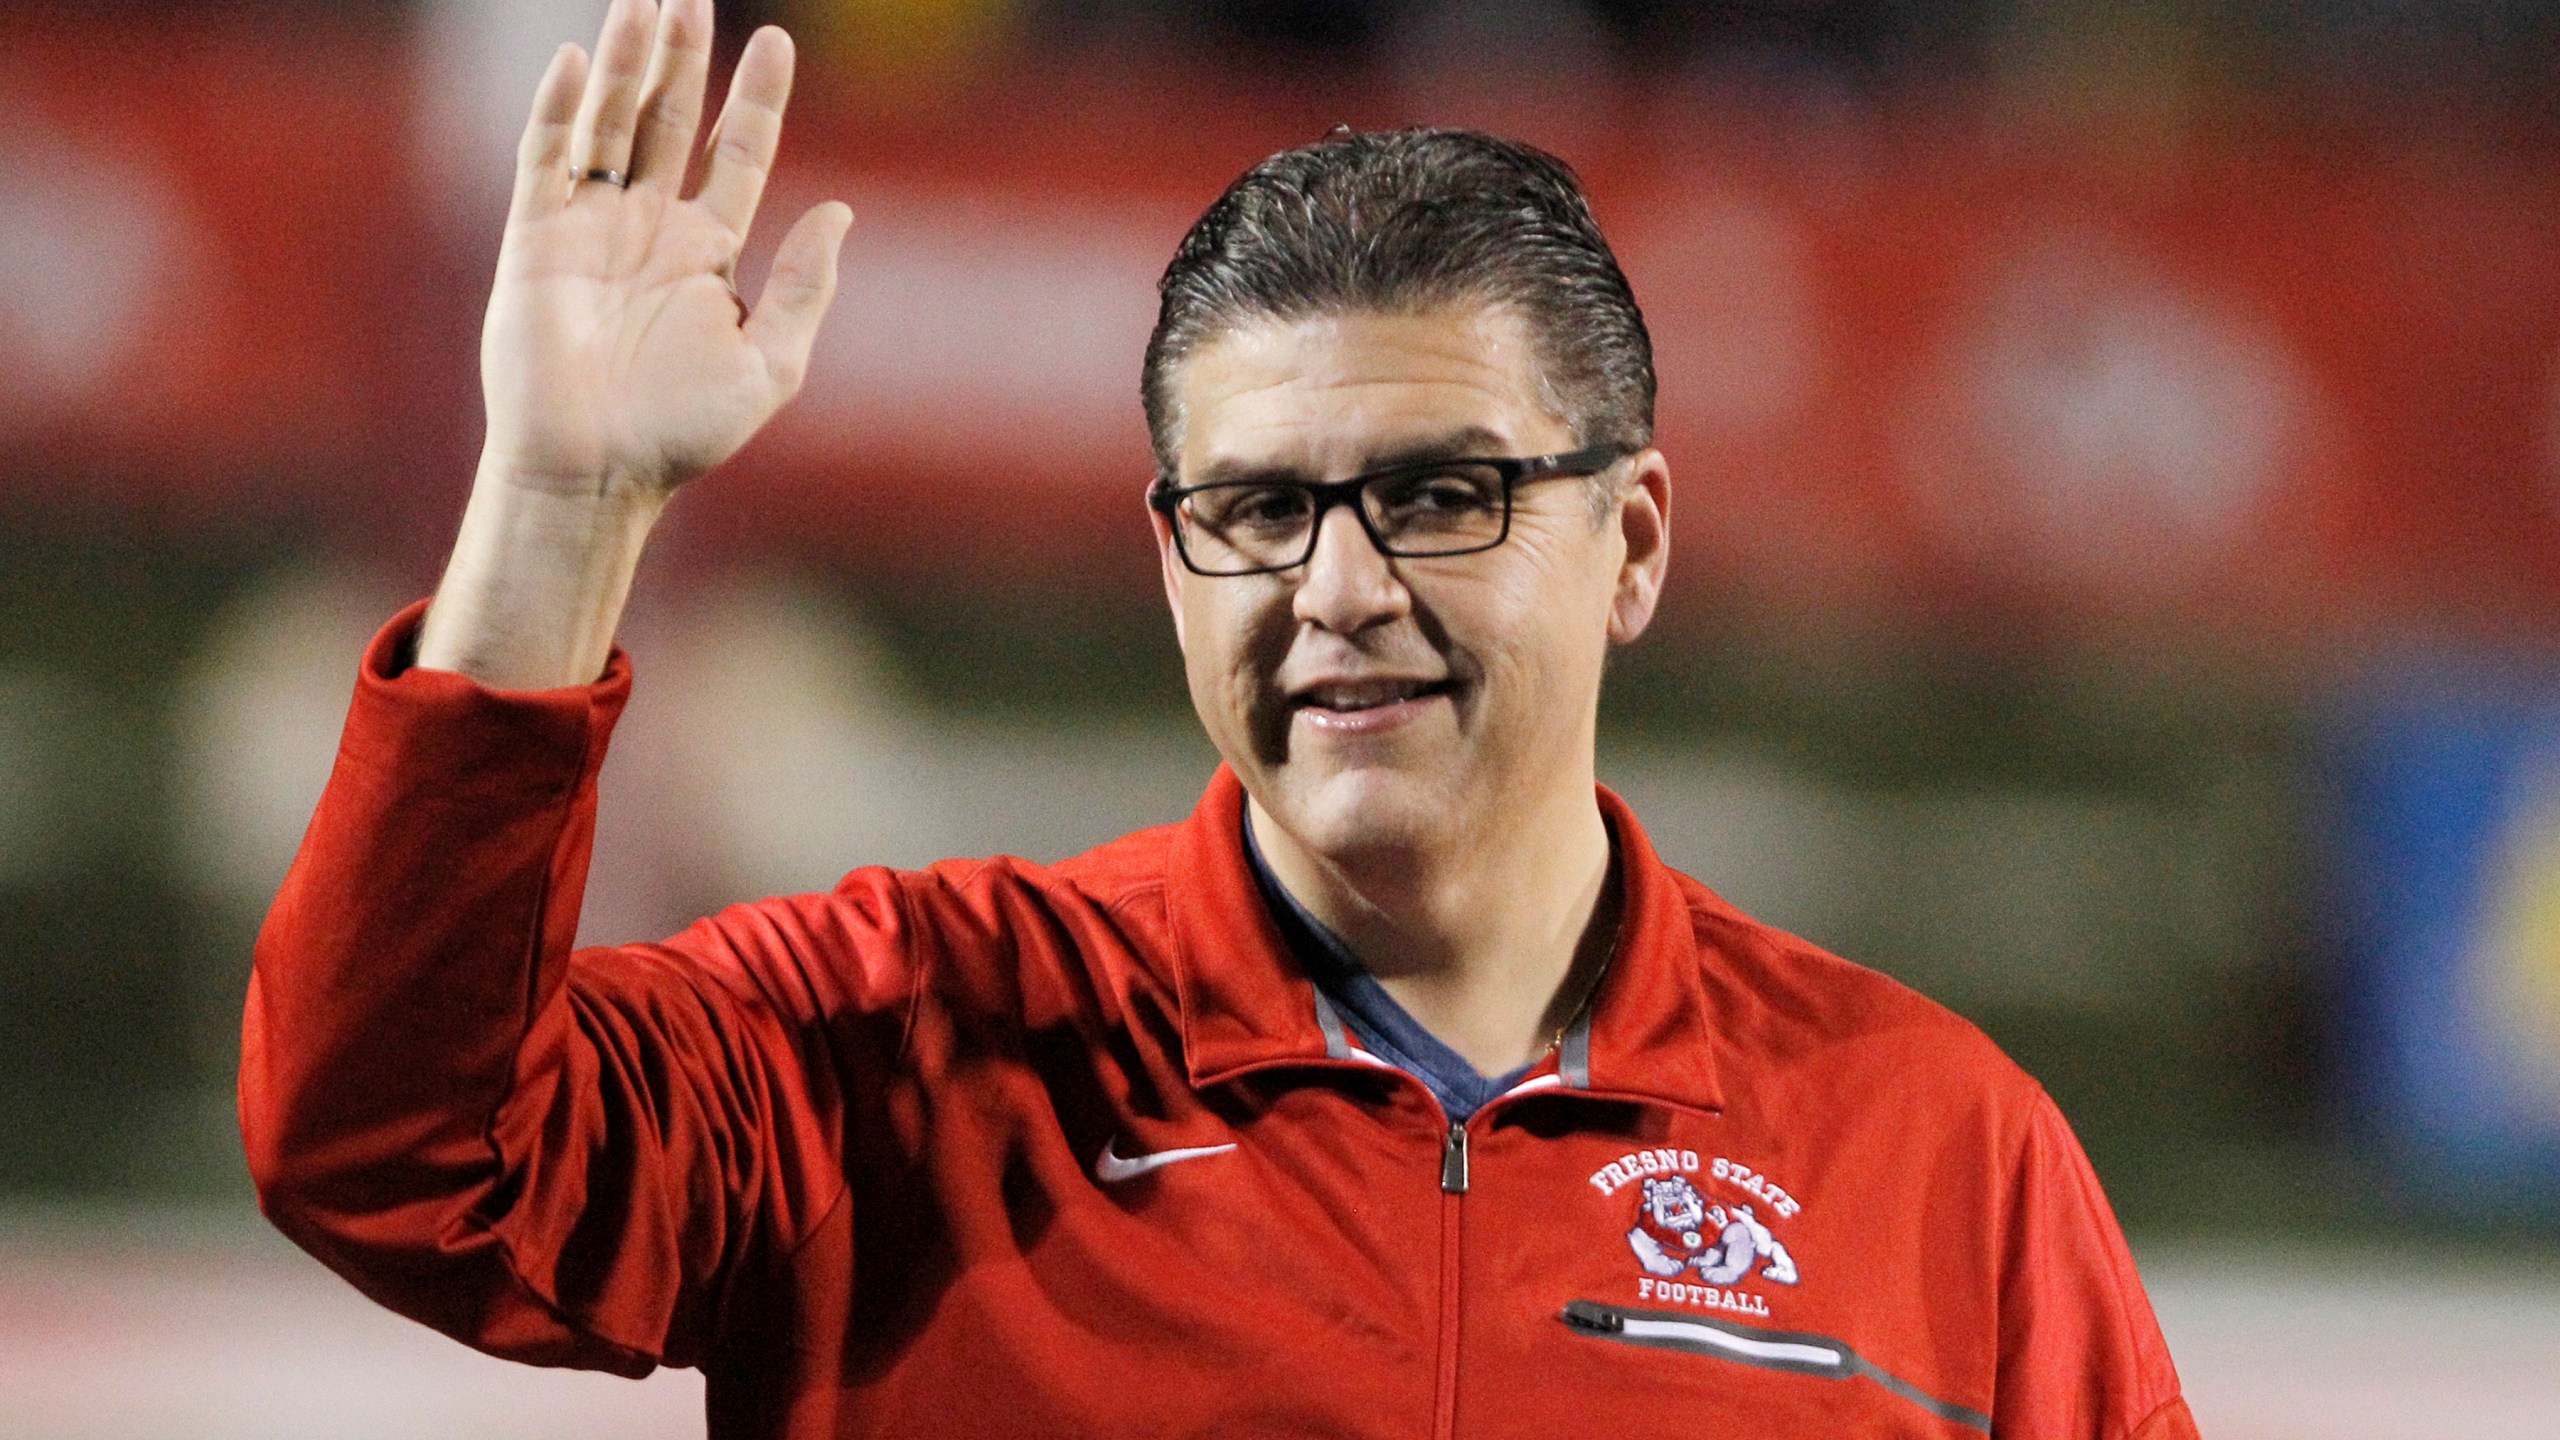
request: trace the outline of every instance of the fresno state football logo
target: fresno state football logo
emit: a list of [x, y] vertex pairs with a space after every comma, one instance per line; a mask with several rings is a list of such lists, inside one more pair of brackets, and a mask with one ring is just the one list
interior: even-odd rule
[[1799, 1278], [1793, 1258], [1747, 1204], [1736, 1203], [1731, 1209], [1710, 1203], [1686, 1177], [1676, 1175], [1642, 1180], [1642, 1201], [1635, 1224], [1625, 1238], [1640, 1265], [1652, 1276], [1670, 1280], [1688, 1271], [1707, 1284], [1730, 1285], [1745, 1278], [1757, 1267], [1763, 1280], [1792, 1286]]
[[1694, 1150], [1666, 1147], [1631, 1151], [1605, 1163], [1588, 1181], [1602, 1198], [1626, 1192], [1637, 1200], [1633, 1223], [1623, 1237], [1642, 1272], [1633, 1277], [1638, 1300], [1759, 1317], [1770, 1315], [1769, 1295], [1747, 1282], [1794, 1286], [1800, 1279], [1797, 1262], [1769, 1226], [1791, 1221], [1805, 1209], [1802, 1200], [1751, 1166], [1727, 1157], [1706, 1158]]

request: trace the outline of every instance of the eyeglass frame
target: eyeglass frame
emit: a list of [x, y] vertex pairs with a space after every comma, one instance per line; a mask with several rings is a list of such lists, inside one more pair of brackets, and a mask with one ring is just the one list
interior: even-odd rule
[[[1207, 578], [1240, 578], [1283, 571], [1308, 563], [1313, 557], [1327, 512], [1346, 505], [1375, 549], [1382, 556], [1407, 559], [1437, 559], [1482, 553], [1498, 547], [1507, 540], [1514, 512], [1514, 492], [1519, 485], [1545, 479], [1589, 478], [1637, 452], [1623, 444], [1606, 444], [1536, 457], [1447, 456], [1404, 462], [1333, 481], [1274, 480], [1265, 482], [1222, 481], [1181, 487], [1160, 472], [1146, 496], [1149, 509], [1164, 516], [1185, 569]], [[1372, 483], [1455, 465], [1485, 466], [1493, 471], [1502, 485], [1502, 525], [1492, 540], [1460, 549], [1412, 553], [1396, 550], [1380, 533], [1359, 497], [1362, 490]], [[1313, 504], [1304, 551], [1289, 562], [1240, 570], [1204, 570], [1190, 555], [1179, 510], [1184, 499], [1206, 490], [1235, 488], [1256, 483], [1305, 491]]]

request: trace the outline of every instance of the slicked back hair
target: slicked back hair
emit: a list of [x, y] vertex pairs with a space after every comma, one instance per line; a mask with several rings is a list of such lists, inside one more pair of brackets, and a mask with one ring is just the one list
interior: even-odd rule
[[1652, 443], [1655, 380], [1648, 329], [1574, 173], [1561, 160], [1529, 146], [1471, 130], [1412, 128], [1378, 132], [1337, 131], [1312, 144], [1272, 156], [1238, 178], [1188, 232], [1159, 282], [1160, 308], [1141, 374], [1144, 406], [1159, 472], [1175, 477], [1182, 418], [1173, 390], [1179, 366], [1194, 350], [1242, 324], [1357, 312], [1412, 314], [1462, 304], [1513, 309], [1527, 321], [1548, 406], [1576, 432], [1575, 444], [1642, 447]]

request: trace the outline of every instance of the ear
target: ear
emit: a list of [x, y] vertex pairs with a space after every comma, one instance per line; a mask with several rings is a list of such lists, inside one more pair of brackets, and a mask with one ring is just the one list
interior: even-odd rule
[[1169, 518], [1151, 507], [1148, 512], [1158, 549], [1161, 575], [1176, 635], [1178, 649], [1185, 647], [1184, 607], [1182, 601], [1182, 586], [1185, 573], [1173, 536]]
[[1659, 450], [1648, 448], [1634, 458], [1634, 473], [1622, 490], [1616, 518], [1625, 547], [1609, 619], [1608, 638], [1614, 644], [1628, 644], [1643, 634], [1654, 614], [1667, 572], [1670, 543], [1668, 521], [1670, 490], [1667, 461]]

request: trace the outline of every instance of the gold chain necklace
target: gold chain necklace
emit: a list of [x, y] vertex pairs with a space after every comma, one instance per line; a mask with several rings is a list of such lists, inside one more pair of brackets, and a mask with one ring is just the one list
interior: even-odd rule
[[1584, 983], [1573, 1007], [1554, 1032], [1542, 1053], [1559, 1052], [1565, 1036], [1592, 1006], [1601, 982], [1605, 977], [1614, 954], [1614, 945], [1612, 954], [1605, 957]]

